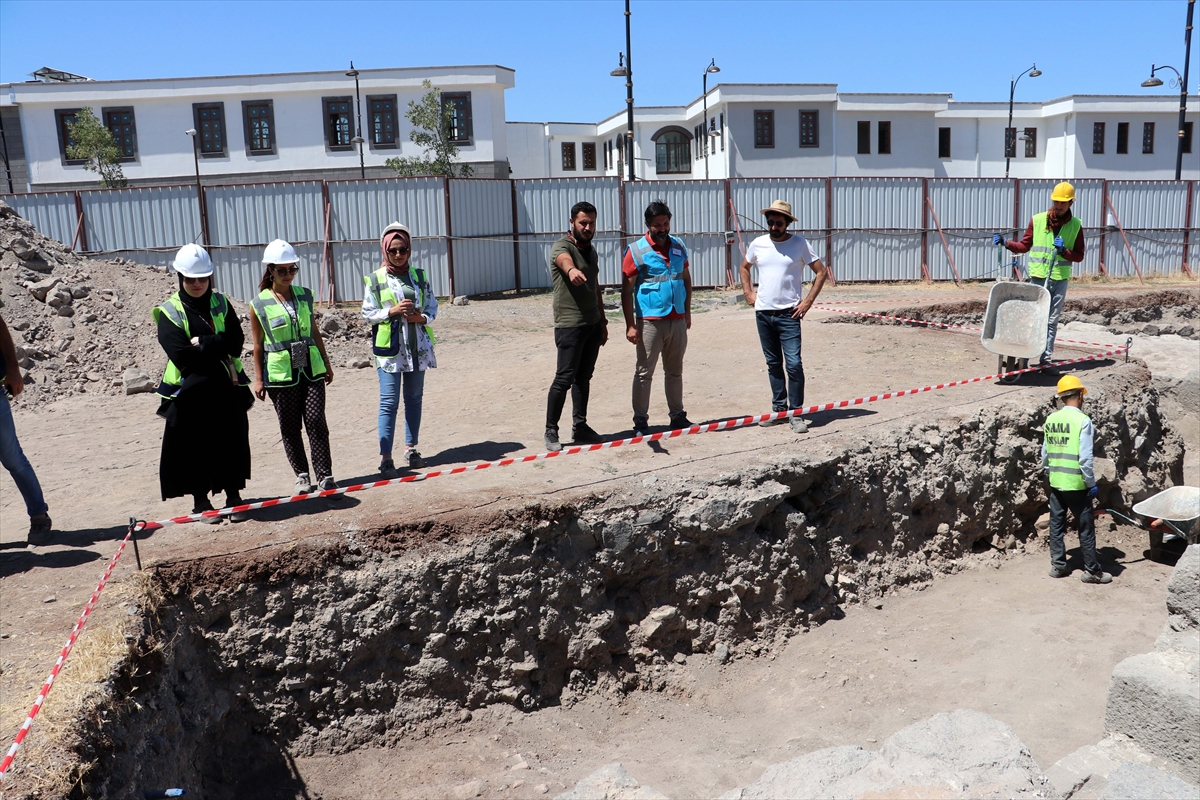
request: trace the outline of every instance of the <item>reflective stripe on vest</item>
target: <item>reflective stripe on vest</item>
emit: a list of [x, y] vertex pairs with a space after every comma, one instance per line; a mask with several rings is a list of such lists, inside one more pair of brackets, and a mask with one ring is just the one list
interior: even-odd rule
[[295, 330], [291, 316], [270, 289], [265, 289], [250, 303], [264, 334], [263, 346], [266, 353], [266, 366], [264, 384], [269, 387], [285, 387], [295, 385], [301, 377], [292, 366], [290, 344], [295, 341], [304, 341], [308, 346], [310, 373], [314, 379], [326, 374], [326, 368], [312, 335], [313, 297], [311, 291], [303, 287], [292, 286], [300, 331]]
[[1049, 479], [1052, 488], [1062, 491], [1075, 491], [1087, 489], [1087, 485], [1079, 466], [1079, 456], [1080, 434], [1084, 424], [1088, 418], [1079, 410], [1070, 405], [1055, 412], [1048, 417], [1044, 425], [1044, 439], [1046, 448]]
[[[1034, 278], [1045, 278], [1049, 276], [1051, 280], [1065, 280], [1071, 277], [1072, 262], [1058, 254], [1053, 244], [1055, 236], [1054, 232], [1047, 227], [1047, 213], [1044, 212], [1033, 216], [1033, 240], [1027, 265], [1030, 276]], [[1063, 240], [1065, 249], [1072, 250], [1083, 226], [1075, 216], [1063, 225], [1058, 234]]]
[[675, 312], [683, 314], [686, 310], [686, 286], [682, 277], [687, 258], [687, 250], [682, 241], [672, 236], [669, 240], [668, 259], [664, 258], [644, 236], [629, 246], [627, 250], [638, 270], [635, 310], [638, 317], [666, 317]]
[[[178, 292], [176, 292], [162, 305], [155, 307], [152, 311], [152, 319], [157, 327], [161, 318], [165, 317], [176, 326], [182, 329], [189, 340], [192, 338], [186, 314]], [[166, 399], [171, 399], [178, 395], [182, 384], [182, 373], [172, 361], [167, 361], [162, 380], [155, 393]], [[212, 317], [214, 333], [219, 334], [225, 331], [225, 317], [229, 309], [225, 296], [214, 291], [210, 298], [210, 313]], [[240, 384], [248, 384], [249, 380], [245, 374], [240, 358], [235, 357], [233, 361], [238, 373]]]
[[[372, 333], [373, 355], [386, 358], [394, 357], [400, 353], [400, 323], [394, 324], [390, 316], [383, 322], [373, 326]], [[372, 296], [376, 307], [380, 309], [389, 309], [400, 303], [388, 283], [386, 268], [382, 267], [364, 278], [366, 289]], [[412, 268], [411, 271], [417, 294], [416, 306], [418, 310], [424, 310], [426, 278], [422, 270]], [[429, 326], [425, 324], [424, 328], [432, 346], [435, 342], [435, 337]]]

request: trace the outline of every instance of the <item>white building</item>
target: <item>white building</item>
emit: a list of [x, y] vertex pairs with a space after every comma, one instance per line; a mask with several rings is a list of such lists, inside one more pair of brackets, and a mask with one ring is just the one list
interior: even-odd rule
[[[834, 84], [720, 84], [684, 106], [636, 108], [634, 117], [635, 171], [638, 180], [709, 178], [871, 176], [959, 177], [1004, 177], [1008, 104], [1003, 102], [955, 102], [949, 94], [878, 94], [838, 93]], [[1105, 177], [1115, 179], [1172, 179], [1175, 171], [1178, 115], [1178, 95], [1100, 96], [1079, 95], [1042, 102], [1015, 103], [1009, 176], [1017, 178]], [[622, 112], [594, 124], [509, 122], [509, 156], [514, 178], [627, 174], [620, 144], [626, 132], [626, 114]], [[1190, 97], [1186, 128], [1183, 179], [1200, 179], [1195, 129], [1200, 113], [1200, 98]]]
[[[343, 71], [116, 81], [68, 80], [33, 81], [0, 86], [0, 104], [11, 161], [20, 143], [29, 191], [95, 186], [98, 177], [67, 157], [67, 123], [80, 108], [87, 107], [113, 132], [125, 156], [121, 167], [131, 185], [191, 182], [195, 177], [192, 141], [185, 131], [194, 130], [200, 160], [199, 171], [205, 183], [360, 177], [359, 149], [353, 141], [358, 127], [355, 80]], [[404, 115], [410, 101], [420, 101], [426, 79], [442, 90], [443, 103], [451, 106], [461, 159], [471, 165], [476, 177], [508, 177], [505, 125], [504, 90], [514, 85], [514, 70], [494, 65], [360, 70], [358, 77], [362, 120], [362, 157], [368, 177], [394, 174], [384, 163], [389, 157], [422, 155], [409, 138], [412, 126]], [[12, 132], [13, 106], [18, 110], [19, 129]]]

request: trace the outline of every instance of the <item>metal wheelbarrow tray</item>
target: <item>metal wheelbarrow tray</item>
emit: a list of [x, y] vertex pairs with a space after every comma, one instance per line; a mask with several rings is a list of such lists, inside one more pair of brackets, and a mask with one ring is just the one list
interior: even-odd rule
[[[1000, 373], [1026, 368], [1028, 359], [1040, 356], [1045, 349], [1051, 299], [1049, 292], [1043, 287], [1035, 284], [1005, 281], [996, 283], [991, 288], [980, 341], [985, 349], [998, 355]], [[1015, 381], [1018, 376], [1013, 376], [1007, 381]]]
[[[1152, 558], [1158, 555], [1164, 540], [1164, 526], [1172, 532], [1171, 538], [1182, 538], [1190, 544], [1197, 544], [1200, 533], [1200, 488], [1188, 486], [1174, 486], [1160, 492], [1134, 505], [1131, 511], [1141, 519], [1135, 520], [1111, 509], [1107, 509], [1108, 513], [1128, 523], [1145, 529], [1149, 532]], [[1163, 525], [1154, 525], [1159, 520]]]

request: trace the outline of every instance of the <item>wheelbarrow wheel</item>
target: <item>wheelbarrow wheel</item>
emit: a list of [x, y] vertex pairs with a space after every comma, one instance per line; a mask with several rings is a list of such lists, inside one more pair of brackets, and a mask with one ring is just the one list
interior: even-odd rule
[[1020, 378], [1021, 374], [1007, 375], [1003, 375], [1003, 373], [1012, 372], [1021, 368], [1019, 359], [1013, 357], [1001, 355], [999, 358], [998, 370], [1003, 376], [999, 378], [999, 382], [1005, 384], [1015, 384]]

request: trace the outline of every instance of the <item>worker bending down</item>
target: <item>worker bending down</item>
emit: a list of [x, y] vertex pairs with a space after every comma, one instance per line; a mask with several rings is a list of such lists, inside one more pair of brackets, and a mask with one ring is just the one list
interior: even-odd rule
[[1077, 377], [1068, 374], [1057, 382], [1057, 397], [1064, 405], [1045, 420], [1041, 461], [1050, 483], [1050, 513], [1049, 528], [1051, 559], [1050, 576], [1054, 578], [1066, 577], [1070, 571], [1067, 567], [1064, 537], [1068, 510], [1075, 516], [1085, 569], [1080, 578], [1083, 583], [1106, 584], [1111, 582], [1112, 576], [1102, 570], [1097, 557], [1093, 519], [1092, 499], [1098, 494], [1093, 465], [1094, 428], [1090, 418], [1082, 412], [1083, 398], [1087, 391]]

